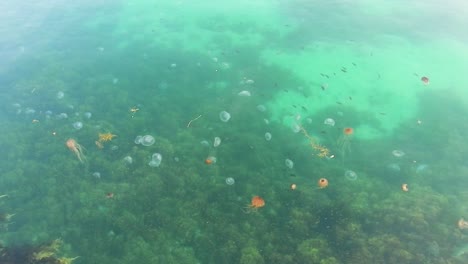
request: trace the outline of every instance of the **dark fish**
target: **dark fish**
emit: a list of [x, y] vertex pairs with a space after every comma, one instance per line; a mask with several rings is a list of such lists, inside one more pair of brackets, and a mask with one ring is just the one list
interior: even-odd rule
[[347, 97], [350, 99], [348, 100], [352, 100], [352, 97], [351, 96]]
[[382, 112], [378, 113], [381, 115], [386, 115], [386, 113]]
[[303, 110], [308, 111], [308, 110], [305, 106], [301, 106]]
[[284, 92], [288, 93], [289, 91], [287, 89], [283, 89]]
[[295, 108], [297, 108], [297, 106], [295, 105], [291, 105]]
[[353, 62], [352, 65], [354, 66], [358, 66]]
[[340, 105], [342, 105], [342, 103], [338, 101], [336, 103]]

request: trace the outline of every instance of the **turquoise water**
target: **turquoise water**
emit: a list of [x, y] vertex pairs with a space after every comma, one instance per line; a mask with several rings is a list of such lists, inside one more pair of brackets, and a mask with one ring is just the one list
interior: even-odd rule
[[[26, 4], [0, 4], [4, 14], [0, 17], [0, 128], [0, 195], [8, 195], [0, 199], [1, 241], [7, 247], [38, 245], [60, 238], [64, 242], [59, 255], [77, 258], [72, 263], [323, 263], [468, 263], [468, 229], [459, 228], [458, 221], [468, 218], [468, 142], [468, 89], [465, 77], [468, 70], [468, 5], [463, 1], [428, 1], [413, 3], [406, 1], [109, 1], [66, 2], [62, 1], [31, 1]], [[219, 117], [223, 110], [230, 114], [226, 123]], [[145, 143], [135, 139], [151, 134], [155, 144], [147, 136]], [[251, 203], [259, 195], [265, 204]], [[335, 125], [324, 124], [330, 117]], [[215, 136], [222, 141], [214, 147]], [[325, 177], [328, 186], [318, 182]]]

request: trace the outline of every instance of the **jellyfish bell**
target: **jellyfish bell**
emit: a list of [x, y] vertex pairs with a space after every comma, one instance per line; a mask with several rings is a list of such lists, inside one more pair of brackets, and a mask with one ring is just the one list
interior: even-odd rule
[[460, 218], [457, 223], [458, 228], [461, 229], [468, 229], [468, 220], [467, 222], [464, 218]]
[[227, 111], [222, 111], [219, 113], [219, 117], [222, 122], [228, 122], [230, 120], [231, 116]]
[[244, 90], [240, 92], [239, 91], [238, 96], [245, 97], [250, 97], [251, 95], [250, 91]]
[[321, 189], [326, 188], [328, 185], [328, 180], [325, 178], [320, 178], [318, 181], [318, 187]]
[[294, 165], [294, 162], [293, 161], [289, 159], [285, 159], [285, 163], [286, 167], [289, 167], [287, 168], [292, 169]]
[[335, 120], [332, 119], [332, 118], [328, 118], [324, 120], [324, 124], [330, 126], [334, 126], [335, 124]]
[[346, 135], [352, 135], [354, 133], [354, 129], [350, 127], [347, 127], [343, 129], [343, 134]]
[[75, 122], [71, 125], [77, 130], [78, 130], [82, 128], [83, 127], [83, 123], [78, 121], [76, 122]]
[[402, 191], [406, 192], [410, 191], [409, 190], [408, 184], [405, 183], [401, 185], [401, 187]]
[[272, 138], [272, 137], [271, 133], [267, 132], [266, 132], [264, 136], [266, 141], [270, 141]]
[[292, 190], [296, 190], [297, 186], [297, 185], [293, 183], [293, 184], [290, 185], [290, 189]]
[[143, 136], [139, 135], [135, 138], [134, 143], [137, 144], [141, 144]]
[[155, 139], [153, 136], [149, 135], [146, 135], [141, 138], [140, 143], [144, 146], [150, 146], [154, 144], [155, 143]]
[[218, 147], [221, 143], [221, 138], [219, 137], [215, 137], [214, 140], [213, 146], [216, 147]]
[[398, 158], [402, 157], [406, 154], [402, 151], [400, 150], [393, 150], [392, 153], [392, 155]]
[[210, 165], [216, 163], [217, 159], [217, 158], [213, 156], [210, 156], [205, 159], [205, 164]]
[[247, 213], [255, 212], [260, 208], [264, 207], [265, 206], [265, 202], [263, 198], [259, 196], [255, 196], [251, 199], [251, 203], [249, 204], [244, 208], [244, 212]]
[[235, 182], [234, 178], [230, 177], [229, 177], [225, 179], [226, 184], [229, 185], [233, 185]]
[[429, 78], [425, 76], [421, 77], [421, 80], [424, 85], [428, 85], [429, 83]]
[[345, 173], [345, 178], [351, 181], [355, 181], [357, 179], [357, 175], [354, 171], [350, 170], [346, 170]]
[[133, 158], [131, 156], [127, 156], [123, 158], [123, 161], [127, 164], [132, 164], [133, 162]]

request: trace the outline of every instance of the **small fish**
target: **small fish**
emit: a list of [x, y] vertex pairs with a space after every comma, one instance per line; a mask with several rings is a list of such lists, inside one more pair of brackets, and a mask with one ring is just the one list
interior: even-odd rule
[[291, 105], [295, 108], [297, 108], [297, 106], [295, 105]]
[[336, 103], [340, 105], [342, 105], [342, 103], [338, 101]]
[[353, 66], [357, 66], [353, 61], [352, 64]]
[[352, 97], [351, 96], [347, 97], [350, 99], [348, 100], [352, 100]]
[[303, 110], [308, 111], [308, 110], [305, 106], [301, 106]]
[[289, 91], [287, 89], [283, 89], [284, 92], [288, 93]]
[[381, 115], [386, 115], [386, 113], [382, 112], [378, 113]]
[[341, 71], [345, 73], [347, 72], [347, 69], [344, 67], [343, 68], [342, 66]]

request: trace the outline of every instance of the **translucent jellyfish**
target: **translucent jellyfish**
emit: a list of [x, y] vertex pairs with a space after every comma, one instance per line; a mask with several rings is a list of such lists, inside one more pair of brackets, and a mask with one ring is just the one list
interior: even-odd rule
[[396, 172], [400, 172], [401, 169], [399, 165], [395, 163], [390, 163], [392, 164], [388, 164], [387, 167], [390, 171]]
[[338, 139], [337, 142], [337, 146], [340, 150], [342, 155], [344, 156], [346, 153], [351, 151], [351, 140], [354, 134], [354, 129], [350, 127], [345, 127], [347, 128], [344, 128], [342, 133]]
[[290, 169], [292, 169], [294, 165], [293, 161], [289, 159], [285, 159], [285, 165]]
[[250, 97], [251, 95], [250, 91], [244, 90], [240, 92], [239, 91], [238, 96], [245, 97]]
[[312, 119], [311, 118], [307, 118], [305, 119], [308, 124], [312, 124]]
[[202, 145], [207, 147], [211, 145], [210, 144], [207, 140], [203, 140], [199, 143]]
[[56, 98], [59, 99], [60, 99], [64, 98], [64, 92], [60, 91], [58, 93], [57, 91]]
[[134, 143], [137, 144], [141, 144], [143, 136], [139, 135], [134, 139]]
[[269, 120], [265, 118], [264, 121], [267, 126], [270, 122]]
[[141, 144], [144, 146], [150, 146], [154, 144], [155, 142], [155, 140], [153, 136], [150, 135], [146, 135], [141, 138]]
[[217, 159], [215, 156], [210, 156], [205, 159], [205, 164], [210, 165], [216, 163]]
[[250, 79], [247, 79], [245, 82], [245, 84], [252, 85], [250, 84], [254, 84], [254, 80]]
[[127, 164], [129, 165], [133, 163], [133, 158], [131, 156], [127, 156], [123, 158], [123, 161]]
[[257, 110], [261, 112], [265, 112], [266, 111], [266, 107], [264, 105], [260, 104], [261, 105], [257, 105]]
[[57, 119], [64, 119], [68, 118], [68, 115], [65, 113], [61, 113], [57, 115]]
[[332, 119], [332, 118], [328, 118], [324, 120], [324, 124], [330, 126], [334, 126], [335, 124], [335, 120]]
[[416, 168], [416, 173], [422, 173], [426, 171], [427, 171], [428, 167], [428, 165], [426, 164], [419, 164]]
[[354, 171], [350, 170], [346, 170], [344, 176], [345, 174], [345, 178], [351, 181], [355, 181], [357, 179], [357, 175]]
[[298, 124], [294, 122], [291, 126], [292, 131], [295, 133], [297, 133], [301, 131], [301, 126]]
[[219, 137], [215, 137], [214, 140], [213, 146], [216, 147], [218, 147], [221, 143], [221, 139]]
[[266, 132], [264, 136], [265, 138], [265, 140], [269, 141], [273, 138], [272, 137], [271, 133], [267, 132]]
[[74, 128], [78, 130], [82, 128], [83, 127], [83, 123], [78, 121], [76, 122], [75, 122], [72, 124]]
[[27, 107], [25, 110], [25, 114], [32, 114], [36, 113], [36, 110], [32, 108]]
[[233, 185], [235, 182], [234, 178], [230, 177], [229, 177], [225, 179], [226, 184], [229, 185]]
[[119, 80], [118, 78], [113, 78], [112, 82], [114, 83], [112, 84], [116, 84], [120, 81]]
[[90, 112], [85, 112], [83, 115], [86, 117], [84, 118], [90, 119], [92, 117], [92, 113]]
[[102, 178], [101, 177], [101, 176], [100, 172], [94, 172], [93, 171], [92, 176], [98, 179]]
[[226, 122], [228, 122], [230, 120], [231, 116], [228, 112], [224, 111], [223, 111], [221, 112], [220, 112], [219, 116], [221, 120], [221, 121]]
[[393, 150], [392, 153], [392, 155], [398, 158], [402, 157], [406, 154], [402, 151], [400, 150]]
[[154, 167], [159, 167], [161, 163], [162, 159], [162, 155], [159, 153], [154, 153], [152, 156], [151, 160], [148, 164], [149, 166]]

